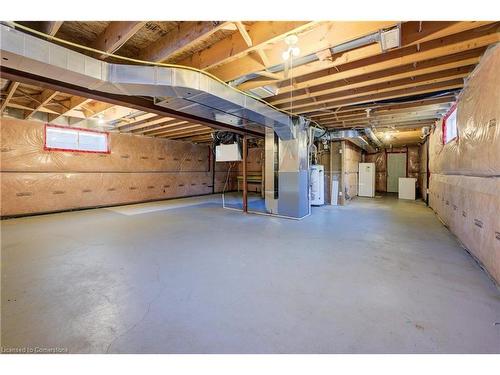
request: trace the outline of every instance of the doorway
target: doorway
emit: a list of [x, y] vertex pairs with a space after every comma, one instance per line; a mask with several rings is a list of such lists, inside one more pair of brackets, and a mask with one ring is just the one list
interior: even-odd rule
[[402, 177], [406, 177], [407, 155], [406, 153], [387, 153], [387, 192], [398, 192], [399, 178]]

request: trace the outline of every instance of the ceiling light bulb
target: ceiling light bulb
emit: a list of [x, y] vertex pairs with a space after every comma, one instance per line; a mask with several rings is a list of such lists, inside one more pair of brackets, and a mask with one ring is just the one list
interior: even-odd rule
[[291, 51], [287, 50], [283, 52], [282, 55], [283, 60], [287, 61], [290, 57], [290, 52]]
[[298, 39], [297, 35], [293, 34], [289, 35], [285, 38], [285, 43], [288, 45], [293, 45], [297, 44], [298, 40]]
[[291, 52], [294, 57], [298, 57], [300, 54], [300, 49], [297, 47], [292, 47], [291, 50]]
[[101, 125], [102, 125], [106, 122], [105, 121], [103, 118], [99, 118], [98, 120], [98, 124]]

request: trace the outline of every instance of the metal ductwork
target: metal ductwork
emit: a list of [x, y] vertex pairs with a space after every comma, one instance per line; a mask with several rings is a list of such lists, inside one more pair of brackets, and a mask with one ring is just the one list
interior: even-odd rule
[[375, 134], [372, 130], [371, 128], [367, 127], [368, 128], [364, 128], [364, 131], [369, 140], [377, 147], [381, 147], [382, 145], [382, 143]]
[[280, 139], [285, 140], [295, 139], [294, 125], [291, 117], [262, 102], [229, 88], [224, 84], [201, 72], [184, 68], [114, 64], [96, 59], [14, 29], [3, 24], [0, 25], [2, 65], [15, 70], [41, 76], [98, 91], [115, 94], [153, 97], [156, 105], [226, 124], [243, 128], [258, 125], [274, 130]]
[[357, 130], [343, 130], [333, 131], [329, 133], [327, 137], [331, 140], [335, 141], [336, 140], [348, 140], [355, 144], [362, 149], [368, 152], [373, 152], [375, 151], [368, 141], [364, 139], [362, 134]]

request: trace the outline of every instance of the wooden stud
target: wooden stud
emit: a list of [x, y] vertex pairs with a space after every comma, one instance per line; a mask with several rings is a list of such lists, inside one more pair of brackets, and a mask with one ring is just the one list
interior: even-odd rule
[[4, 111], [7, 107], [12, 97], [15, 93], [17, 89], [20, 84], [19, 82], [11, 82], [8, 89], [6, 98], [5, 99], [0, 108], [0, 114], [3, 114]]
[[254, 71], [262, 70], [263, 66], [261, 60], [257, 61], [253, 58], [247, 56], [250, 52], [261, 49], [270, 44], [281, 40], [290, 33], [298, 33], [317, 24], [317, 22], [307, 22], [303, 21], [295, 22], [282, 21], [274, 22], [264, 22], [260, 21], [253, 24], [246, 29], [252, 41], [252, 47], [249, 47], [239, 32], [235, 33], [203, 50], [179, 62], [180, 65], [185, 65], [194, 67], [200, 69], [211, 69], [215, 67], [232, 61], [236, 65], [240, 59], [251, 59], [253, 66], [259, 65]]
[[140, 52], [139, 59], [148, 61], [159, 62], [165, 61], [171, 56], [179, 52], [188, 48], [192, 45], [208, 37], [219, 30], [223, 29], [228, 24], [225, 22], [217, 22], [202, 21], [198, 22], [184, 22], [180, 23], [179, 27], [169, 32], [163, 37], [154, 42]]
[[[97, 38], [92, 44], [92, 48], [94, 48], [109, 53], [114, 53], [122, 46], [146, 24], [146, 22], [128, 21], [113, 21], [108, 26]], [[108, 55], [104, 54], [99, 57], [105, 59]]]

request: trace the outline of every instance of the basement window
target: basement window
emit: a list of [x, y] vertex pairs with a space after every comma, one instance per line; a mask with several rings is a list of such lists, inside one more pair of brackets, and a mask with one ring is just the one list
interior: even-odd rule
[[443, 144], [446, 144], [457, 138], [458, 134], [457, 125], [457, 110], [456, 104], [451, 107], [447, 114], [444, 116], [442, 125], [443, 127]]
[[110, 153], [108, 139], [108, 133], [93, 130], [78, 128], [74, 128], [51, 125], [45, 125], [45, 140], [44, 149], [48, 151], [64, 151], [98, 153]]

